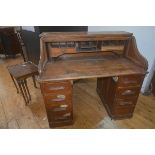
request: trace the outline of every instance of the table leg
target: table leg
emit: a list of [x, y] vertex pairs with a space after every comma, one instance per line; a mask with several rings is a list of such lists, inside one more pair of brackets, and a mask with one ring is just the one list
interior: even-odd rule
[[24, 88], [23, 89], [23, 84], [22, 80], [19, 80], [17, 81], [20, 89], [23, 97], [26, 104], [27, 106], [27, 102], [26, 97], [23, 90]]
[[35, 89], [36, 87], [37, 89], [35, 78], [34, 74], [32, 77]]
[[28, 81], [24, 80], [24, 86], [25, 84], [26, 91], [29, 97], [29, 102], [31, 100], [31, 96], [29, 92], [28, 85], [27, 87], [27, 82]]
[[11, 74], [10, 75], [15, 86], [17, 90], [17, 93], [19, 93], [18, 87], [17, 86], [15, 80]]
[[26, 80], [22, 80], [22, 84], [21, 82], [24, 92], [25, 96], [26, 96], [27, 104], [28, 104], [30, 99], [29, 98], [29, 94], [27, 92], [25, 81]]

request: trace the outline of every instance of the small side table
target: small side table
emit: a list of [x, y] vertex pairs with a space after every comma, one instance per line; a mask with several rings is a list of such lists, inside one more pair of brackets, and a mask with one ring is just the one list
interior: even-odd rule
[[38, 69], [36, 65], [35, 65], [31, 62], [26, 62], [26, 63], [14, 65], [12, 66], [8, 66], [8, 70], [15, 86], [17, 90], [17, 93], [19, 93], [19, 88], [21, 92], [23, 97], [26, 104], [26, 105], [30, 102], [31, 98], [27, 84], [27, 78], [32, 77], [35, 89], [36, 88], [37, 88], [35, 80], [35, 75], [38, 75]]

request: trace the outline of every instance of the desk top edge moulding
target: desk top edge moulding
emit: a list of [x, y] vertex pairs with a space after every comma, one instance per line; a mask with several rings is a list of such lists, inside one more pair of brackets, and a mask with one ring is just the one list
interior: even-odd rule
[[42, 33], [40, 36], [40, 59], [38, 67], [39, 75], [38, 80], [41, 86], [41, 90], [43, 95], [47, 114], [50, 127], [54, 127], [73, 124], [73, 105], [72, 100], [73, 84], [72, 80], [91, 78], [97, 78], [97, 92], [103, 103], [110, 117], [114, 119], [123, 119], [132, 117], [143, 81], [148, 69], [148, 62], [140, 53], [137, 47], [135, 38], [132, 33], [121, 31], [116, 32], [56, 32]]

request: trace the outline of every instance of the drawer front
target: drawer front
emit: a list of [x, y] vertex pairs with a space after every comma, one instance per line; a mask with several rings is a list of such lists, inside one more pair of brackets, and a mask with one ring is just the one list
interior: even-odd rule
[[117, 117], [122, 117], [122, 118], [133, 114], [135, 107], [127, 107], [123, 108], [115, 108], [113, 111], [113, 115], [115, 115]]
[[64, 105], [66, 105], [70, 106], [72, 103], [72, 94], [70, 93], [66, 94], [62, 93], [56, 94], [58, 93], [54, 93], [52, 94], [44, 95], [45, 106], [46, 105], [48, 107], [54, 107], [62, 105], [66, 106]]
[[68, 111], [56, 112], [56, 113], [51, 110], [48, 110], [47, 113], [48, 118], [49, 122], [61, 122], [68, 121], [73, 119], [73, 112], [72, 111]]
[[71, 101], [66, 101], [58, 102], [52, 103], [54, 102], [50, 102], [44, 101], [46, 102], [45, 105], [47, 109], [55, 109], [55, 112], [57, 110], [58, 111], [62, 109], [62, 110], [66, 110], [65, 109], [67, 110], [71, 108], [70, 107], [72, 106], [71, 102], [72, 103]]
[[127, 99], [129, 98], [125, 99], [117, 99], [116, 98], [115, 103], [114, 107], [119, 108], [127, 108], [134, 107], [135, 106], [137, 101], [137, 97], [133, 97], [135, 98], [131, 98]]
[[140, 87], [131, 87], [127, 88], [118, 88], [116, 94], [116, 98], [119, 99], [125, 99], [129, 98], [138, 97], [140, 91]]
[[67, 124], [72, 122], [73, 120], [73, 108], [72, 104], [71, 95], [66, 97], [65, 99], [61, 100], [57, 99], [54, 94], [54, 97], [49, 96], [49, 97], [45, 102], [47, 103], [45, 103], [48, 119], [49, 123], [51, 127], [55, 127], [60, 125], [60, 127], [63, 123], [63, 125], [67, 125]]
[[119, 87], [124, 87], [135, 86], [139, 86], [140, 87], [144, 78], [144, 75], [128, 75], [126, 76], [120, 76], [118, 79], [118, 83]]
[[71, 125], [73, 124], [73, 119], [71, 118], [64, 118], [66, 119], [61, 119], [61, 122], [59, 118], [59, 121], [49, 121], [49, 125], [51, 128], [56, 127], [62, 126]]
[[71, 91], [72, 87], [72, 85], [70, 81], [65, 81], [61, 82], [50, 82], [42, 83], [41, 85], [42, 91], [44, 94], [51, 93], [66, 93]]

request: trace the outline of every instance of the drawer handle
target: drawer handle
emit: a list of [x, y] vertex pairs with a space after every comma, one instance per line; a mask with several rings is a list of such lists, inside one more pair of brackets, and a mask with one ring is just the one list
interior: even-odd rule
[[136, 81], [131, 81], [127, 80], [125, 81], [124, 79], [124, 83], [127, 84], [133, 83], [134, 84], [138, 82]]
[[61, 105], [58, 107], [54, 108], [53, 112], [54, 111], [62, 111], [67, 110], [65, 109], [69, 106], [67, 105]]
[[63, 86], [53, 87], [52, 86], [48, 88], [50, 89], [48, 90], [63, 90], [65, 88]]
[[131, 90], [127, 90], [123, 92], [122, 95], [131, 95], [135, 94], [135, 92]]
[[63, 117], [67, 117], [71, 115], [71, 113], [67, 113], [63, 115]]
[[60, 105], [61, 108], [67, 108], [69, 106], [67, 105]]
[[67, 121], [69, 116], [72, 114], [68, 113], [66, 114], [65, 114], [62, 116], [53, 118], [56, 120], [54, 121]]
[[64, 99], [56, 98], [54, 99], [52, 99], [52, 101], [59, 102], [60, 101], [64, 101]]
[[65, 111], [66, 109], [66, 107], [57, 107], [53, 109], [54, 112]]
[[117, 82], [118, 81], [118, 77], [116, 76], [111, 78], [114, 80], [112, 81]]
[[67, 96], [63, 95], [59, 94], [61, 95], [57, 95], [57, 98], [61, 99], [65, 99], [66, 97]]
[[54, 121], [64, 121], [68, 118], [62, 116], [60, 117], [53, 118], [56, 120]]
[[119, 101], [119, 105], [123, 106], [126, 105], [132, 105], [134, 103], [132, 101], [126, 102], [121, 101], [120, 103]]
[[57, 102], [61, 101], [64, 101], [66, 97], [65, 95], [57, 95], [57, 98], [51, 100], [54, 101], [59, 101]]

